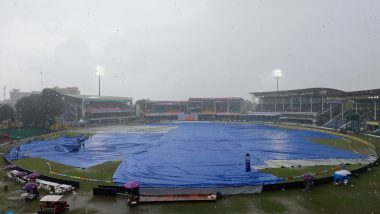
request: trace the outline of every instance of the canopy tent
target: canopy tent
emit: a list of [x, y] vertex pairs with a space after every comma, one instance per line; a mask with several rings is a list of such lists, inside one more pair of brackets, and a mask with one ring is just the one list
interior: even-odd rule
[[333, 182], [338, 183], [344, 182], [346, 180], [350, 180], [351, 174], [352, 173], [347, 170], [341, 170], [334, 172], [332, 176], [333, 176]]
[[36, 178], [40, 176], [37, 172], [34, 172], [25, 176], [26, 179], [31, 179]]
[[61, 195], [47, 195], [43, 197], [39, 200], [42, 202], [52, 202], [63, 201], [62, 198], [63, 200], [63, 196]]
[[17, 168], [15, 165], [10, 165], [12, 164], [5, 166], [3, 169], [8, 171], [13, 170]]

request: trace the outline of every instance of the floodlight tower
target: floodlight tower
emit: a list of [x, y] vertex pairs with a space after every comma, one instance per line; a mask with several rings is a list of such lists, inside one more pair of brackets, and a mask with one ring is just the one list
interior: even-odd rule
[[99, 97], [100, 95], [100, 77], [104, 75], [104, 67], [103, 66], [99, 66], [99, 64], [96, 68], [96, 75], [98, 76], [99, 80]]
[[276, 80], [277, 84], [277, 88], [275, 98], [275, 112], [277, 112], [277, 98], [279, 87], [278, 88], [279, 84], [278, 86], [279, 78], [283, 77], [282, 76], [282, 71], [280, 69], [276, 69], [273, 71], [274, 77]]

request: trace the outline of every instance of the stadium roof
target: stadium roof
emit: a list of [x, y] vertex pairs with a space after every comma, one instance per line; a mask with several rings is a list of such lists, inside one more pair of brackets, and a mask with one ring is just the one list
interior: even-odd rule
[[187, 104], [188, 101], [153, 101], [145, 100], [141, 100], [138, 102], [143, 102], [149, 104], [147, 103], [151, 104], [164, 105], [172, 105]]
[[306, 89], [284, 90], [276, 92], [277, 91], [261, 92], [251, 92], [252, 95], [258, 97], [263, 97], [286, 96], [313, 95], [317, 95], [333, 97], [349, 98], [356, 99], [379, 99], [380, 97], [380, 89], [374, 89], [355, 91], [347, 92], [340, 90], [329, 88], [308, 88]]
[[372, 97], [375, 96], [380, 96], [380, 89], [369, 89], [371, 90], [366, 90], [356, 91], [346, 92], [346, 96], [348, 97], [352, 97], [361, 96], [361, 97], [366, 96]]
[[151, 104], [164, 105], [171, 105], [188, 104], [189, 102], [193, 102], [210, 101], [239, 101], [243, 100], [243, 98], [237, 97], [224, 97], [220, 98], [190, 98], [186, 101], [158, 101], [142, 100], [138, 100], [137, 103], [142, 103], [142, 102]]
[[117, 101], [132, 101], [132, 98], [126, 97], [107, 96], [103, 96], [89, 95], [69, 95], [63, 94], [63, 96], [71, 97], [74, 98], [79, 99], [83, 99], [89, 101]]
[[307, 95], [312, 95], [341, 96], [345, 94], [345, 92], [340, 90], [329, 88], [307, 88], [305, 89], [285, 90], [278, 91], [260, 92], [251, 92], [252, 95], [258, 97], [262, 97], [269, 96], [267, 97], [276, 96], [288, 96]]
[[244, 100], [243, 98], [239, 97], [217, 97], [213, 98], [189, 98], [189, 101], [206, 101], [221, 100], [225, 101], [230, 100]]

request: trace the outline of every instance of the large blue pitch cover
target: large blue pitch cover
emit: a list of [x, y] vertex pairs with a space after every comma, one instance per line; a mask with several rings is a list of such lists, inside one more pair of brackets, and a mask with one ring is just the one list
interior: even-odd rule
[[311, 142], [312, 138], [338, 138], [337, 136], [308, 130], [294, 130], [261, 125], [249, 124], [199, 123], [152, 124], [152, 126], [176, 126], [167, 133], [129, 133], [95, 134], [89, 139], [84, 142], [84, 147], [78, 147], [78, 142], [76, 138], [66, 137], [42, 141], [35, 141], [13, 148], [7, 156], [11, 160], [29, 157], [37, 157], [72, 166], [85, 168], [113, 160], [123, 160], [113, 175], [114, 182], [121, 185], [132, 180], [139, 181], [142, 187], [213, 187], [236, 186], [259, 185], [280, 182], [280, 178], [254, 170], [246, 173], [245, 164], [245, 154], [249, 152], [251, 159], [251, 165], [265, 165], [264, 160], [283, 159], [316, 159], [339, 158], [367, 158], [365, 156]]

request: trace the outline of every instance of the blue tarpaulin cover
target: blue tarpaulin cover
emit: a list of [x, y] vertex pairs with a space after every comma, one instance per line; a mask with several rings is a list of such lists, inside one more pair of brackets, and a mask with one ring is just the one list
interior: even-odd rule
[[333, 182], [338, 183], [343, 182], [345, 180], [350, 180], [350, 177], [352, 176], [348, 175], [342, 175], [334, 173], [333, 174]]
[[153, 126], [177, 126], [166, 133], [112, 133], [107, 134], [103, 133], [95, 134], [84, 142], [84, 147], [79, 146], [76, 138], [65, 137], [49, 140], [34, 141], [30, 143], [21, 145], [19, 151], [14, 147], [7, 156], [11, 160], [28, 157], [37, 157], [76, 167], [88, 167], [112, 160], [123, 160], [117, 169], [113, 176], [115, 182], [122, 185], [130, 181], [138, 181], [141, 187], [213, 187], [259, 185], [280, 182], [280, 178], [260, 172], [254, 169], [250, 172], [246, 172], [245, 159], [246, 152], [250, 154], [251, 165], [265, 165], [264, 160], [277, 159], [313, 159], [336, 158], [367, 158], [365, 156], [311, 142], [311, 138], [339, 138], [336, 136], [314, 131], [277, 128], [264, 125], [229, 123], [195, 123], [150, 124]]

